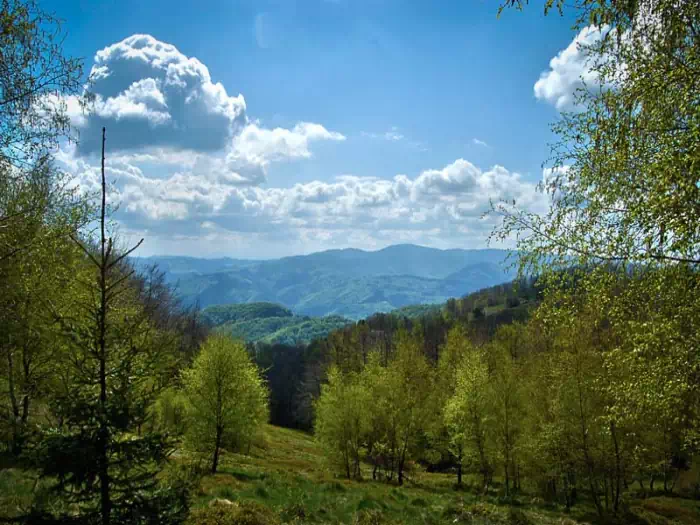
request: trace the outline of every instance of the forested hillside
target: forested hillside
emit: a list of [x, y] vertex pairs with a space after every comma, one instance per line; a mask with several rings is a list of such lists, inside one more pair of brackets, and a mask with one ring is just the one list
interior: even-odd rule
[[313, 317], [295, 315], [285, 307], [271, 303], [247, 303], [249, 304], [209, 306], [200, 312], [201, 320], [206, 326], [215, 331], [251, 343], [258, 343], [296, 345], [305, 345], [316, 339], [324, 337], [332, 331], [351, 323], [350, 320], [337, 316]]
[[311, 400], [317, 398], [328, 367], [339, 360], [364, 360], [370, 353], [380, 351], [387, 355], [391, 353], [396, 335], [401, 330], [416, 330], [422, 335], [421, 344], [424, 354], [436, 360], [449, 330], [457, 325], [468, 326], [473, 340], [482, 342], [490, 339], [500, 325], [527, 320], [539, 303], [541, 295], [534, 279], [526, 279], [513, 283], [506, 283], [475, 292], [462, 298], [454, 298], [440, 305], [417, 305], [385, 313], [378, 313], [355, 323], [350, 323], [315, 338], [308, 344], [286, 344], [282, 341], [270, 345], [264, 339], [250, 345], [251, 351], [259, 365], [263, 369], [270, 388], [271, 423], [311, 431], [314, 417]]
[[357, 320], [377, 312], [388, 312], [404, 306], [425, 303], [441, 303], [452, 297], [459, 297], [472, 291], [513, 279], [514, 270], [505, 263], [507, 252], [500, 250], [440, 250], [412, 245], [396, 245], [374, 252], [353, 249], [325, 251], [309, 255], [262, 261], [245, 261], [230, 259], [199, 259], [180, 257], [156, 257], [135, 259], [137, 266], [157, 265], [176, 286], [179, 294], [187, 304], [197, 304], [203, 308], [212, 305], [263, 302], [267, 301], [281, 304], [300, 315], [317, 316], [335, 315]]

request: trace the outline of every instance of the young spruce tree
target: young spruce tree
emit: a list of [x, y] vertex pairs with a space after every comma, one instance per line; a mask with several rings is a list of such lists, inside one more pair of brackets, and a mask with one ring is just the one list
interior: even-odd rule
[[37, 451], [37, 466], [45, 478], [57, 481], [54, 488], [64, 504], [60, 512], [43, 513], [30, 519], [31, 523], [70, 522], [107, 525], [120, 524], [161, 524], [182, 522], [187, 510], [184, 490], [162, 486], [156, 478], [173, 448], [166, 434], [145, 431], [150, 406], [164, 384], [165, 372], [169, 369], [173, 340], [170, 335], [156, 328], [147, 308], [148, 301], [133, 283], [132, 273], [125, 260], [141, 243], [126, 251], [118, 251], [112, 238], [108, 236], [104, 148], [106, 132], [103, 128], [101, 173], [102, 189], [97, 246], [90, 246], [73, 238], [84, 254], [84, 271], [77, 274], [75, 306], [71, 314], [56, 316], [67, 340], [67, 357], [63, 371], [65, 388], [56, 397], [53, 408], [61, 424], [45, 432]]

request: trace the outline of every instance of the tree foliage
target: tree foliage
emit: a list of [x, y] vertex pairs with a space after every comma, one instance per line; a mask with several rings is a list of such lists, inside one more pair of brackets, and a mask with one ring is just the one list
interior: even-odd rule
[[66, 34], [59, 20], [41, 9], [35, 0], [1, 0], [0, 5], [0, 84], [0, 162], [23, 167], [33, 165], [38, 159], [43, 158], [56, 145], [59, 138], [70, 136], [71, 130], [67, 104], [68, 97], [81, 93], [82, 61], [65, 55], [63, 48], [63, 42]]
[[261, 427], [268, 419], [268, 393], [259, 371], [250, 358], [243, 343], [218, 334], [211, 334], [203, 345], [191, 368], [184, 371], [182, 380], [189, 407], [187, 430], [188, 443], [196, 450], [205, 451], [212, 454], [212, 473], [217, 472], [221, 448], [248, 448]]

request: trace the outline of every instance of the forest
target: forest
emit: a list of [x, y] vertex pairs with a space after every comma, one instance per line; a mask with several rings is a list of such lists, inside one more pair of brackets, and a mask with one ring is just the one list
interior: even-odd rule
[[[65, 54], [62, 24], [33, 0], [0, 1], [0, 497], [0, 523], [55, 524], [127, 524], [432, 523], [555, 524], [591, 523], [700, 524], [700, 16], [700, 4], [693, 0], [544, 0], [505, 0], [499, 10], [574, 11], [578, 29], [588, 25], [606, 28], [605, 37], [591, 45], [592, 67], [606, 88], [577, 91], [577, 111], [562, 113], [552, 126], [556, 139], [541, 190], [549, 196], [549, 211], [539, 215], [511, 200], [494, 201], [486, 214], [500, 218], [489, 240], [512, 241], [518, 279], [433, 306], [418, 305], [352, 322], [330, 317], [324, 326], [287, 324], [308, 321], [275, 304], [209, 306], [201, 311], [182, 299], [158, 267], [134, 262], [133, 254], [149, 238], [130, 244], [121, 236], [105, 170], [110, 130], [102, 127], [99, 183], [87, 193], [57, 166], [57, 145], [81, 140], [67, 115], [66, 96], [79, 96], [85, 112], [93, 101], [80, 59]], [[262, 318], [298, 331], [266, 342], [258, 326], [240, 326]]]
[[300, 344], [305, 345], [316, 339], [326, 336], [330, 332], [352, 322], [340, 316], [331, 315], [320, 317], [313, 317], [294, 315], [289, 309], [277, 304], [261, 302], [257, 303], [231, 304], [209, 306], [203, 309], [200, 314], [202, 322], [208, 327], [236, 339], [242, 339], [248, 342], [279, 343], [290, 345]]

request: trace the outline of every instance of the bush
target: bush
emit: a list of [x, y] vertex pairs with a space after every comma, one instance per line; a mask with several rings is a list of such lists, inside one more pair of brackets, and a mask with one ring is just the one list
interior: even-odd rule
[[295, 520], [304, 520], [307, 516], [307, 512], [305, 506], [300, 502], [294, 502], [284, 507], [281, 514], [285, 522], [291, 522]]
[[227, 500], [214, 500], [210, 506], [206, 508], [197, 509], [191, 513], [186, 523], [188, 525], [278, 525], [281, 523], [278, 517], [269, 509], [255, 502], [250, 501], [238, 502], [231, 502]]
[[413, 506], [422, 507], [427, 507], [428, 503], [425, 499], [421, 498], [416, 498], [411, 501], [411, 505]]
[[358, 511], [369, 510], [378, 510], [386, 506], [385, 504], [370, 495], [365, 495], [358, 503], [357, 507]]

